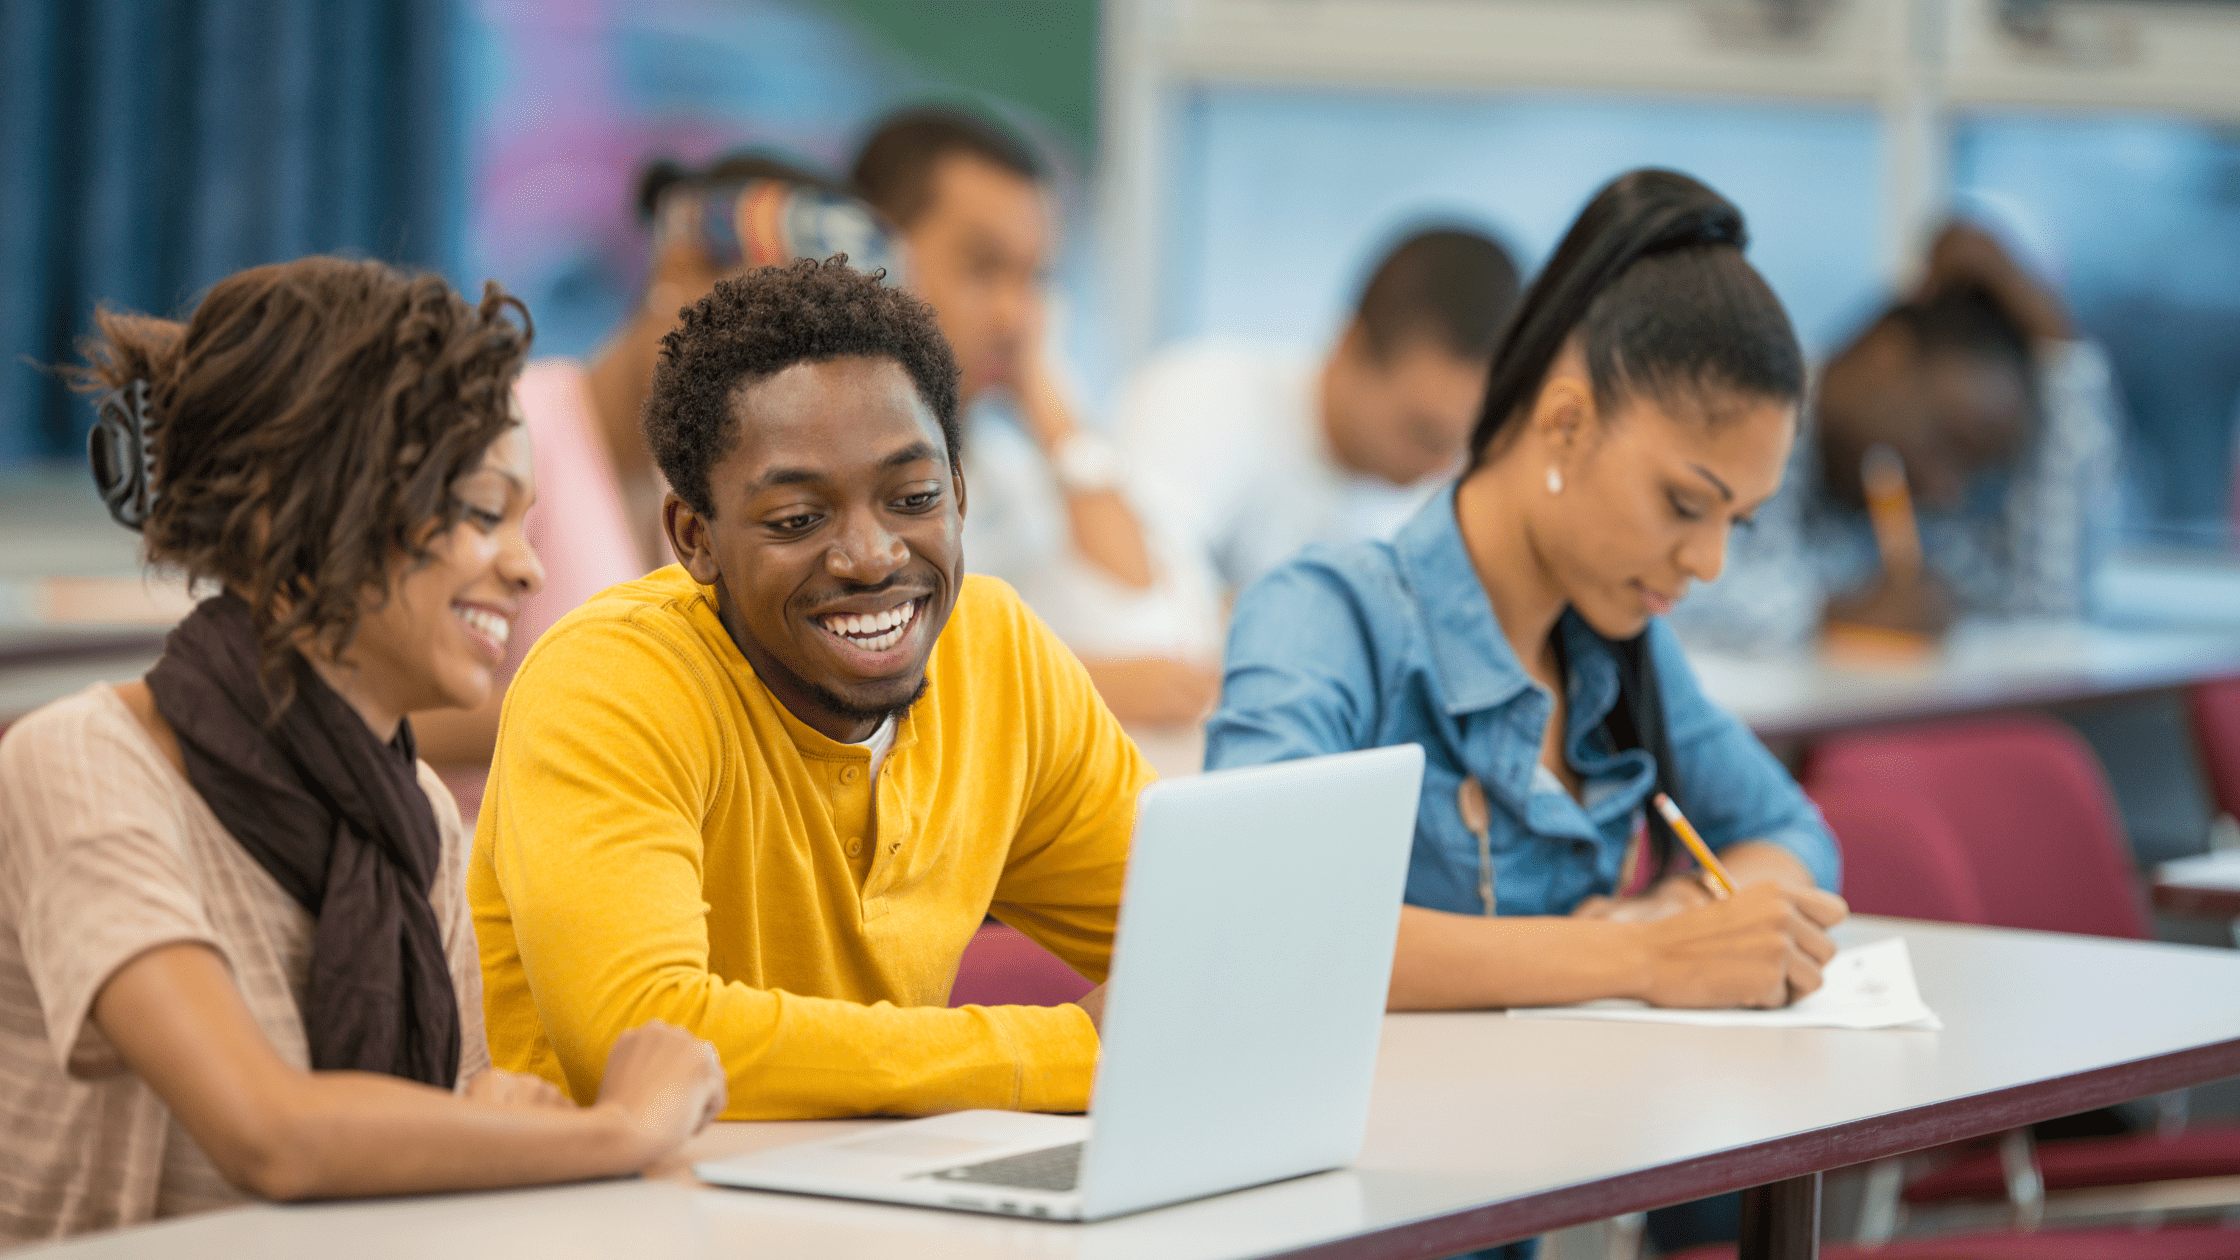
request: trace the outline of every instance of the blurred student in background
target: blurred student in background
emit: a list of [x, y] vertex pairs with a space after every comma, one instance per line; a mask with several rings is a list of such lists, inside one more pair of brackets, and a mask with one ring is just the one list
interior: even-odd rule
[[1515, 264], [1499, 244], [1478, 232], [1448, 228], [1413, 232], [1379, 261], [1338, 341], [1319, 362], [1233, 344], [1192, 345], [1160, 356], [1130, 382], [1119, 410], [1119, 435], [1128, 465], [1142, 472], [1147, 498], [1224, 593], [1236, 593], [1308, 544], [1389, 539], [1458, 466], [1480, 405], [1496, 336], [1516, 303], [1520, 279]]
[[541, 1081], [489, 1069], [476, 942], [463, 888], [465, 846], [453, 801], [416, 754], [410, 710], [480, 704], [492, 690], [518, 606], [543, 580], [522, 524], [538, 483], [511, 389], [530, 337], [495, 284], [472, 306], [435, 277], [405, 275], [378, 263], [313, 258], [246, 271], [216, 284], [185, 324], [104, 311], [78, 382], [99, 391], [95, 478], [115, 518], [144, 535], [148, 560], [220, 589], [177, 626], [145, 680], [93, 687], [26, 716], [0, 742], [0, 1067], [10, 1103], [8, 1176], [0, 1179], [0, 1245], [225, 1206], [250, 1195], [290, 1199], [462, 1190], [626, 1174], [666, 1156], [724, 1106], [724, 1079], [708, 1045], [672, 1027], [645, 1023], [614, 1043], [596, 1106], [579, 1109]]
[[645, 446], [640, 420], [662, 337], [676, 326], [679, 312], [709, 292], [718, 279], [753, 266], [842, 252], [865, 269], [899, 267], [893, 242], [871, 212], [832, 180], [805, 167], [755, 152], [740, 152], [695, 170], [660, 160], [640, 176], [637, 208], [652, 230], [652, 257], [646, 288], [634, 312], [590, 361], [544, 358], [525, 367], [516, 390], [534, 452], [546, 506], [531, 509], [526, 526], [530, 541], [547, 564], [543, 591], [524, 596], [505, 664], [487, 701], [471, 710], [430, 713], [419, 717], [423, 749], [471, 819], [479, 808], [507, 684], [530, 646], [559, 618], [608, 586], [636, 578], [672, 560], [661, 534], [659, 506], [666, 485]]
[[[1727, 579], [1692, 596], [1673, 622], [1693, 642], [1743, 653], [1789, 649], [1810, 639], [1823, 617], [1933, 635], [1958, 616], [2082, 615], [2087, 607], [2092, 571], [2113, 530], [2119, 414], [2107, 359], [2096, 345], [2080, 339], [2058, 297], [1981, 226], [1957, 221], [1939, 233], [1917, 292], [1883, 312], [1827, 363], [1820, 375], [1811, 428], [1795, 454], [1787, 486], [1750, 532], [1738, 537]], [[1877, 445], [1898, 455], [1915, 509], [1923, 564], [1911, 574], [1884, 571], [1868, 512], [1861, 466]]]
[[[1778, 1006], [1815, 989], [1833, 948], [1825, 930], [1843, 917], [1835, 843], [1805, 795], [1743, 724], [1704, 698], [1662, 615], [1689, 585], [1718, 577], [1729, 531], [1774, 496], [1794, 437], [1805, 368], [1785, 311], [1743, 255], [1744, 221], [1732, 205], [1687, 176], [1652, 169], [1621, 176], [1592, 199], [1528, 292], [1497, 353], [1461, 480], [1426, 504], [1392, 542], [1311, 548], [1244, 592], [1236, 608], [1222, 701], [1209, 726], [1208, 769], [1417, 741], [1428, 761], [1391, 996], [1395, 1009], [1528, 1006], [1624, 996], [1670, 1006]], [[1673, 835], [1646, 805], [1661, 790], [1679, 803], [1743, 887], [1719, 901], [1696, 872], [1676, 869]]]
[[1046, 355], [1044, 283], [1057, 238], [1044, 163], [1026, 144], [989, 120], [942, 107], [900, 111], [879, 124], [861, 148], [852, 176], [856, 191], [904, 234], [913, 288], [934, 307], [963, 372], [965, 480], [972, 492], [964, 551], [971, 568], [1007, 580], [1080, 656], [1110, 708], [1126, 723], [1193, 723], [1210, 708], [1218, 686], [1219, 633], [1216, 601], [1161, 533], [1147, 528], [1114, 443], [1086, 427], [1063, 395]]

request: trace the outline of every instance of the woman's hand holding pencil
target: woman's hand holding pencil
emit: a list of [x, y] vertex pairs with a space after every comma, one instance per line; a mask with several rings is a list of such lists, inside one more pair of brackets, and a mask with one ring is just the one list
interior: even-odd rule
[[1626, 925], [1640, 933], [1646, 956], [1644, 983], [1634, 995], [1656, 1006], [1693, 1008], [1780, 1007], [1821, 987], [1821, 969], [1837, 950], [1825, 931], [1847, 913], [1841, 899], [1827, 893], [1765, 882], [1748, 884], [1727, 898], [1651, 922]]
[[1846, 917], [1848, 908], [1837, 895], [1798, 885], [1780, 869], [1792, 864], [1776, 860], [1769, 868], [1767, 846], [1744, 844], [1729, 850], [1750, 866], [1749, 883], [1728, 868], [1666, 794], [1659, 792], [1651, 802], [1701, 869], [1701, 882], [1688, 875], [1669, 876], [1648, 896], [1616, 899], [1596, 898], [1578, 908], [1580, 917], [1609, 919], [1636, 933], [1643, 952], [1643, 980], [1636, 996], [1660, 1007], [1779, 1007], [1818, 989], [1822, 968], [1836, 951], [1825, 930]]

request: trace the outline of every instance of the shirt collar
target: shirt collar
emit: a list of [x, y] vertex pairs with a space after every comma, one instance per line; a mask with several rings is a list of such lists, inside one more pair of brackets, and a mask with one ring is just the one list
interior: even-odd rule
[[1465, 548], [1455, 514], [1455, 485], [1449, 485], [1426, 503], [1395, 537], [1394, 545], [1405, 580], [1413, 592], [1445, 694], [1445, 710], [1451, 717], [1492, 708], [1535, 686], [1508, 644]]

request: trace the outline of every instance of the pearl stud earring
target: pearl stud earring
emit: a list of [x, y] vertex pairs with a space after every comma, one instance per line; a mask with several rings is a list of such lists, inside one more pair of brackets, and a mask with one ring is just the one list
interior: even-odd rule
[[1553, 466], [1549, 466], [1546, 477], [1546, 484], [1548, 492], [1552, 495], [1562, 493], [1564, 482], [1559, 470]]

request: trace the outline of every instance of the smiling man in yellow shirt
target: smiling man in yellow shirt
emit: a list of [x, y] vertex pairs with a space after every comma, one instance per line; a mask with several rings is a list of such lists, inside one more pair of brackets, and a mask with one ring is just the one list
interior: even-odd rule
[[839, 263], [800, 262], [722, 282], [666, 339], [645, 415], [648, 440], [670, 484], [664, 526], [682, 563], [604, 592], [545, 633], [510, 688], [468, 877], [483, 962], [491, 1057], [502, 1067], [547, 1076], [581, 1101], [595, 1097], [608, 1048], [625, 1029], [658, 1017], [713, 1042], [730, 1075], [730, 1119], [773, 1119], [990, 1107], [1062, 1111], [1086, 1109], [1103, 989], [1062, 1007], [945, 1007], [960, 955], [985, 914], [993, 912], [1099, 982], [1109, 958], [1136, 796], [1152, 775], [1070, 654], [1001, 582], [964, 574], [959, 534], [967, 493], [957, 468], [958, 367], [927, 306]]

